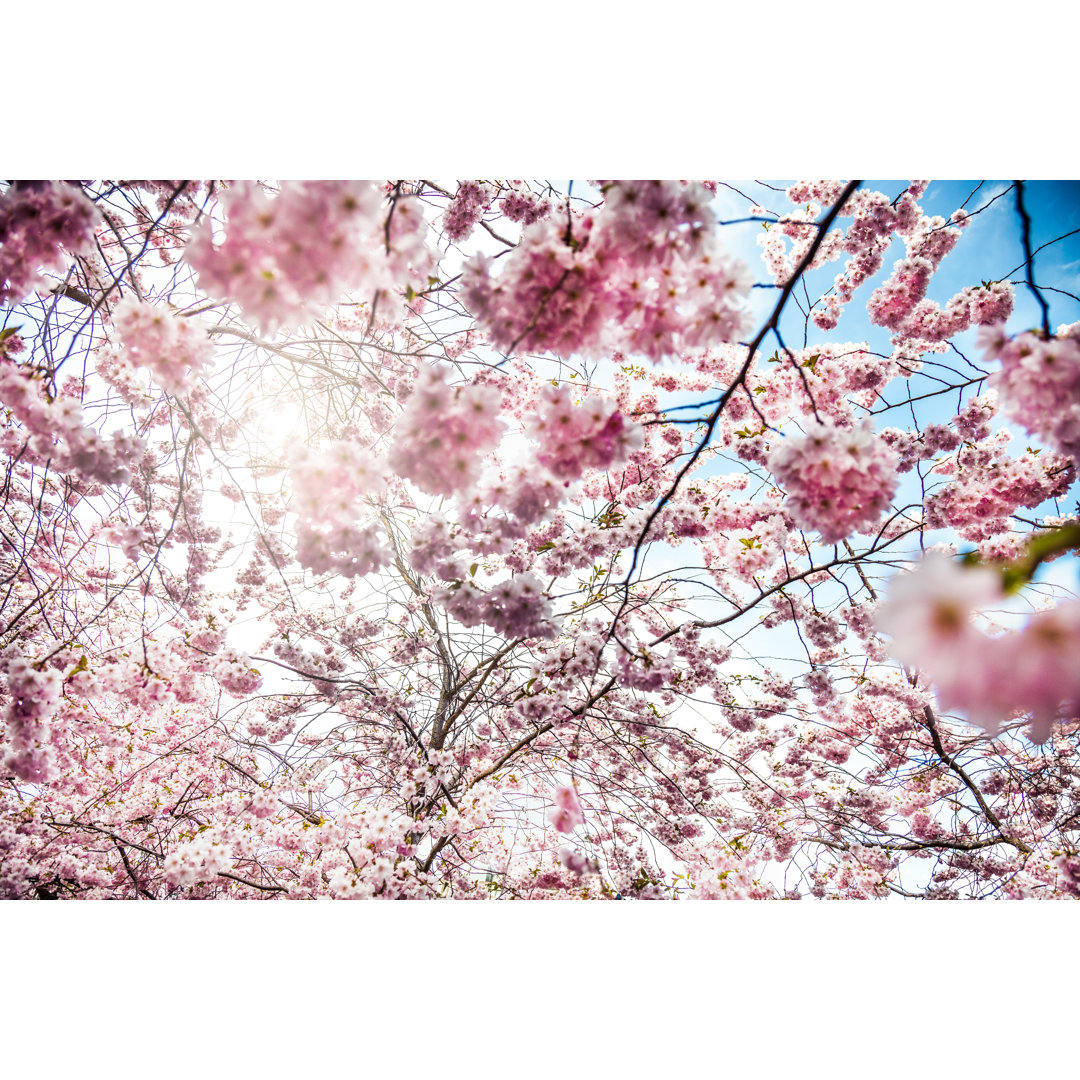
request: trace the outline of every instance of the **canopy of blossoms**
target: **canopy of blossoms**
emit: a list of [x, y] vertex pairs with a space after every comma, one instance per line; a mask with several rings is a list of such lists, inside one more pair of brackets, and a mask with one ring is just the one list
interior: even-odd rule
[[1080, 299], [1059, 253], [1076, 242], [1050, 219], [1051, 185], [829, 182], [595, 181], [561, 190], [541, 181], [8, 181], [0, 192], [0, 444], [4, 475], [0, 553], [0, 892], [3, 898], [523, 898], [1080, 897], [1080, 612], [1072, 553], [1080, 547]]

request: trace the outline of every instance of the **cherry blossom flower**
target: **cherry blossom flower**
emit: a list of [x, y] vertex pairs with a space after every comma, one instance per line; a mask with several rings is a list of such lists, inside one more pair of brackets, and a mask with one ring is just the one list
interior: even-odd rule
[[797, 523], [803, 528], [817, 529], [824, 543], [835, 543], [859, 531], [869, 530], [877, 524], [896, 490], [898, 458], [866, 423], [849, 429], [809, 422], [803, 436], [790, 436], [781, 440], [768, 455], [769, 467], [788, 493], [788, 504]]
[[991, 375], [990, 383], [999, 393], [1006, 413], [1052, 448], [1080, 462], [1080, 322], [1060, 329], [1055, 337], [1045, 341], [1035, 333], [1022, 334], [1011, 340], [1003, 334], [1002, 326], [991, 326], [981, 332], [979, 342], [986, 350], [987, 360], [1000, 360], [1001, 367]]
[[969, 667], [985, 637], [974, 626], [973, 615], [1002, 600], [1003, 594], [1000, 575], [987, 567], [961, 567], [957, 561], [937, 553], [923, 559], [913, 571], [897, 575], [891, 582], [887, 598], [876, 611], [875, 619], [878, 629], [892, 637], [891, 650], [900, 660], [914, 668], [933, 668], [934, 678], [949, 686], [971, 676]]
[[397, 425], [395, 438], [387, 458], [390, 468], [432, 494], [452, 495], [474, 484], [479, 477], [482, 454], [496, 445], [506, 426], [499, 416], [500, 393], [488, 386], [451, 387], [441, 371], [425, 367], [419, 373], [414, 390]]
[[133, 365], [148, 368], [167, 391], [180, 394], [189, 388], [193, 379], [212, 363], [212, 348], [203, 329], [196, 323], [179, 317], [157, 305], [140, 302], [130, 293], [113, 311], [113, 320], [124, 346], [127, 361]]
[[605, 469], [624, 460], [631, 451], [641, 446], [643, 441], [640, 430], [625, 419], [610, 402], [605, 403], [599, 397], [588, 397], [579, 405], [574, 405], [570, 390], [566, 388], [545, 387], [541, 392], [536, 411], [526, 425], [527, 432], [540, 443], [541, 447], [537, 460], [549, 469], [554, 476], [565, 481], [578, 479], [587, 468]]
[[584, 823], [585, 817], [581, 805], [574, 787], [569, 785], [557, 787], [554, 797], [554, 805], [548, 812], [548, 819], [558, 832], [570, 833], [579, 825]]
[[93, 203], [80, 191], [68, 184], [43, 181], [37, 183], [17, 182], [0, 196], [0, 302], [14, 302], [22, 299], [33, 289], [43, 284], [42, 270], [57, 271], [64, 265], [63, 249], [72, 254], [81, 254], [91, 246], [100, 216]]

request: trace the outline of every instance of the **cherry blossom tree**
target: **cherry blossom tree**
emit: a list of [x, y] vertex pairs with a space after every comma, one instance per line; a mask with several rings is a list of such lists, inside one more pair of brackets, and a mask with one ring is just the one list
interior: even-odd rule
[[1080, 297], [1058, 257], [1080, 229], [1051, 220], [1049, 187], [1021, 181], [959, 186], [923, 182], [547, 182], [543, 181], [8, 181], [0, 195], [0, 391], [4, 469], [0, 608], [0, 896], [7, 898], [1075, 898], [1080, 892], [1080, 605], [1069, 589], [1080, 544]]

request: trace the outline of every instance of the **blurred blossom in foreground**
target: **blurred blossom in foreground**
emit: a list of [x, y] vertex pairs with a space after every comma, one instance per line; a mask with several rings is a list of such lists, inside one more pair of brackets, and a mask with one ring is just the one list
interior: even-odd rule
[[1003, 722], [1031, 714], [1030, 738], [1040, 744], [1049, 737], [1052, 722], [1076, 720], [1080, 703], [1080, 601], [1069, 601], [1032, 616], [1022, 628], [991, 637], [976, 626], [974, 616], [1004, 598], [1001, 573], [985, 567], [968, 567], [939, 555], [927, 556], [913, 571], [894, 578], [887, 598], [876, 614], [877, 628], [893, 638], [889, 651], [900, 661], [924, 674], [934, 685], [942, 709], [963, 712], [974, 723], [994, 735]]

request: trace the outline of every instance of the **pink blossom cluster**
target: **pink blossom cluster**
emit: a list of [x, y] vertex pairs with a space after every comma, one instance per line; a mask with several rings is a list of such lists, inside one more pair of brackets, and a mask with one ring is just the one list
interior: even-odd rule
[[620, 650], [617, 662], [617, 669], [620, 685], [643, 691], [657, 691], [670, 681], [673, 671], [673, 657], [660, 655], [639, 647], [636, 652]]
[[867, 421], [850, 429], [812, 422], [807, 423], [804, 435], [784, 437], [768, 454], [768, 466], [788, 494], [787, 505], [800, 528], [819, 530], [823, 543], [836, 543], [855, 532], [873, 528], [889, 505], [898, 485], [897, 456], [873, 431]]
[[51, 742], [51, 722], [59, 702], [63, 682], [61, 673], [53, 668], [39, 669], [27, 658], [16, 652], [6, 663], [8, 704], [4, 710], [4, 767], [19, 778], [30, 782], [46, 783], [56, 775], [56, 754]]
[[364, 576], [386, 566], [392, 557], [375, 525], [361, 525], [341, 523], [317, 524], [306, 522], [297, 525], [297, 558], [301, 565], [317, 574], [334, 573], [347, 578]]
[[892, 329], [898, 329], [909, 316], [915, 307], [925, 296], [935, 267], [929, 259], [920, 256], [906, 258], [897, 262], [890, 278], [872, 293], [866, 305], [872, 324]]
[[420, 369], [413, 392], [399, 419], [387, 459], [388, 466], [400, 476], [407, 477], [428, 493], [449, 496], [473, 485], [479, 477], [482, 455], [496, 446], [506, 426], [499, 417], [501, 394], [492, 386], [474, 385], [456, 388], [448, 385], [444, 371], [425, 366]]
[[579, 825], [584, 824], [585, 816], [575, 788], [570, 785], [564, 785], [557, 788], [554, 795], [554, 806], [548, 810], [548, 820], [559, 833], [570, 833]]
[[212, 364], [213, 349], [202, 327], [190, 320], [179, 317], [161, 306], [142, 302], [129, 293], [113, 311], [113, 320], [122, 341], [127, 360], [133, 365], [149, 369], [167, 391], [177, 394], [186, 391], [203, 370]]
[[796, 596], [785, 596], [780, 607], [787, 606], [793, 611], [793, 618], [797, 618], [804, 638], [810, 644], [819, 649], [827, 649], [844, 641], [845, 632], [841, 622]]
[[446, 211], [442, 220], [442, 230], [444, 235], [453, 242], [466, 240], [496, 196], [496, 189], [483, 181], [466, 180], [459, 183], [457, 191]]
[[150, 381], [146, 371], [132, 366], [123, 348], [117, 344], [104, 344], [96, 353], [94, 364], [97, 374], [116, 391], [119, 396], [125, 403], [135, 406], [145, 406], [151, 401], [151, 392]]
[[945, 459], [934, 466], [933, 474], [953, 476], [953, 480], [925, 499], [926, 521], [929, 528], [953, 528], [965, 539], [976, 541], [986, 540], [1011, 528], [1010, 517], [1018, 507], [1035, 508], [1048, 499], [1065, 494], [1075, 477], [1075, 470], [1070, 459], [1050, 452], [1027, 452], [1014, 459], [1005, 452], [1011, 436], [1007, 430], [1001, 430], [977, 443], [960, 448], [954, 456]]
[[1052, 448], [1080, 463], [1080, 323], [1058, 329], [1057, 336], [1047, 339], [1032, 331], [1009, 339], [1002, 326], [988, 327], [979, 338], [989, 360], [997, 359], [1002, 366], [990, 376], [990, 385], [998, 390], [1004, 412]]
[[100, 534], [102, 540], [119, 548], [131, 562], [137, 562], [141, 551], [150, 538], [150, 534], [143, 527], [122, 522], [116, 522], [105, 527]]
[[556, 477], [565, 481], [578, 479], [587, 468], [603, 470], [626, 459], [630, 452], [643, 444], [643, 437], [639, 426], [629, 425], [614, 403], [595, 396], [589, 396], [579, 405], [575, 405], [570, 389], [546, 386], [541, 390], [535, 412], [526, 423], [526, 432], [540, 443], [541, 450], [536, 459]]
[[823, 207], [831, 207], [839, 197], [845, 184], [841, 181], [829, 180], [801, 180], [787, 189], [787, 197], [794, 204], [815, 203]]
[[956, 781], [946, 776], [941, 776], [930, 780], [923, 778], [914, 779], [907, 784], [897, 796], [897, 812], [903, 817], [912, 817], [936, 803], [943, 797], [956, 791]]
[[988, 438], [991, 433], [990, 422], [998, 412], [998, 396], [996, 391], [990, 390], [985, 394], [970, 398], [953, 419], [951, 425], [962, 440], [971, 443], [976, 443]]
[[252, 667], [250, 657], [230, 647], [225, 649], [213, 661], [213, 674], [226, 691], [236, 697], [244, 697], [256, 692], [262, 684], [262, 678], [258, 670]]
[[961, 230], [967, 227], [971, 220], [964, 210], [958, 210], [950, 217], [951, 225], [941, 216], [921, 216], [915, 227], [906, 232], [904, 239], [908, 254], [928, 259], [936, 269], [944, 257], [954, 249], [961, 235]]
[[839, 895], [847, 899], [866, 899], [888, 895], [887, 880], [895, 875], [887, 852], [858, 845], [844, 852], [832, 874], [832, 885]]
[[14, 358], [26, 350], [26, 342], [15, 327], [8, 327], [0, 332], [0, 361]]
[[[574, 247], [566, 242], [566, 227], [547, 219], [528, 228], [519, 244], [504, 261], [498, 278], [493, 277], [493, 265], [489, 258], [479, 254], [466, 264], [461, 292], [463, 302], [486, 332], [493, 346], [511, 353], [520, 347], [557, 352], [563, 356], [597, 347], [605, 329], [606, 312], [604, 307], [606, 276], [588, 247], [581, 251], [584, 236]], [[593, 223], [589, 220], [577, 226], [582, 235]]]
[[273, 816], [280, 807], [279, 799], [269, 790], [261, 789], [252, 796], [248, 809], [256, 818], [263, 819]]
[[825, 307], [814, 311], [812, 317], [819, 329], [827, 330], [836, 327], [842, 306], [850, 301], [858, 287], [879, 271], [895, 230], [914, 227], [918, 212], [910, 186], [895, 208], [883, 193], [861, 189], [850, 196], [841, 214], [855, 219], [845, 234], [842, 249], [853, 256], [846, 264], [844, 272], [836, 276], [833, 292], [826, 298]]
[[33, 289], [44, 282], [39, 270], [60, 270], [64, 264], [63, 249], [78, 255], [93, 245], [95, 227], [100, 222], [100, 215], [93, 203], [79, 190], [66, 183], [43, 182], [11, 186], [0, 197], [0, 301], [9, 303], [21, 300]]
[[442, 515], [432, 514], [417, 524], [412, 533], [413, 549], [410, 555], [410, 562], [414, 569], [423, 574], [434, 574], [446, 580], [464, 577], [465, 571], [464, 563], [454, 555], [465, 545], [465, 538], [459, 536], [459, 530]]
[[566, 483], [560, 483], [548, 468], [538, 468], [520, 464], [506, 466], [501, 472], [500, 477], [483, 488], [482, 502], [498, 507], [512, 517], [501, 519], [501, 535], [508, 537], [523, 536], [525, 528], [538, 522], [557, 506], [566, 493]]
[[367, 497], [377, 497], [386, 488], [385, 471], [373, 454], [352, 440], [336, 440], [316, 449], [302, 445], [291, 452], [290, 475], [292, 483], [292, 497], [290, 506], [301, 518], [347, 520], [355, 518], [357, 504]]
[[385, 566], [391, 557], [374, 524], [364, 500], [380, 494], [386, 486], [382, 468], [373, 455], [352, 441], [342, 440], [331, 443], [317, 451], [305, 446], [293, 452], [290, 470], [293, 489], [292, 507], [297, 513], [297, 558], [300, 564], [318, 573], [336, 572], [346, 577], [363, 576]]
[[[833, 290], [825, 297], [823, 306], [813, 312], [812, 317], [819, 329], [830, 330], [837, 325], [842, 307], [850, 301], [857, 289], [879, 271], [895, 233], [904, 238], [908, 256], [897, 264], [893, 276], [873, 294], [868, 305], [873, 322], [896, 328], [915, 316], [916, 310], [924, 298], [930, 275], [960, 235], [959, 228], [948, 226], [944, 219], [922, 215], [917, 202], [928, 186], [925, 181], [912, 181], [898, 199], [892, 201], [884, 193], [864, 189], [850, 195], [840, 215], [855, 219], [841, 238], [826, 237], [814, 265], [839, 257], [845, 251], [851, 255], [843, 272], [835, 278]], [[927, 308], [917, 313], [924, 322], [937, 307], [926, 300]], [[788, 195], [806, 194], [798, 184]], [[823, 193], [835, 200], [838, 190]], [[949, 316], [954, 322], [958, 312]]]
[[371, 899], [379, 895], [387, 896], [385, 889], [395, 881], [395, 869], [393, 861], [385, 856], [372, 857], [368, 852], [368, 858], [360, 869], [355, 869], [342, 865], [336, 868], [328, 877], [327, 885], [331, 896], [341, 900], [362, 900]]
[[572, 534], [560, 536], [559, 541], [552, 549], [545, 550], [541, 564], [543, 573], [562, 576], [572, 570], [593, 565], [598, 558], [611, 555], [613, 551], [632, 545], [639, 535], [648, 511], [636, 510], [632, 516], [628, 516], [620, 523], [607, 526], [598, 521], [587, 521], [576, 525]]
[[0, 367], [0, 399], [22, 424], [22, 429], [7, 427], [0, 435], [0, 447], [10, 457], [17, 459], [29, 451], [30, 460], [51, 461], [56, 469], [75, 472], [89, 480], [105, 484], [122, 484], [128, 482], [131, 461], [143, 453], [144, 441], [120, 431], [105, 438], [93, 428], [84, 424], [81, 403], [73, 397], [48, 398], [43, 384], [31, 371], [3, 363]]
[[351, 288], [373, 296], [379, 292], [391, 292], [411, 282], [425, 284], [431, 258], [424, 245], [424, 220], [410, 197], [400, 196], [391, 209], [383, 207], [379, 191], [367, 181], [309, 181], [285, 183], [275, 198], [254, 183], [238, 182], [220, 197], [227, 216], [224, 237], [218, 240], [213, 222], [207, 220], [194, 231], [184, 256], [199, 276], [201, 287], [213, 296], [237, 302], [252, 321], [267, 332], [317, 316]]
[[813, 703], [819, 709], [823, 709], [835, 699], [836, 691], [829, 669], [822, 667], [814, 667], [805, 677], [803, 681], [805, 686], [810, 692]]
[[319, 693], [330, 697], [336, 693], [335, 677], [344, 670], [345, 665], [338, 651], [331, 645], [325, 645], [320, 648], [311, 647], [300, 643], [293, 639], [278, 638], [273, 644], [274, 655], [282, 662], [308, 679]]
[[444, 345], [444, 355], [447, 360], [455, 360], [473, 348], [476, 343], [478, 335], [474, 327], [461, 334], [457, 335]]
[[[745, 425], [752, 413], [756, 421], [778, 426], [792, 415], [801, 415], [813, 407], [821, 418], [843, 423], [849, 419], [853, 402], [868, 409], [877, 401], [881, 390], [900, 370], [892, 359], [871, 356], [868, 344], [864, 343], [823, 343], [797, 350], [786, 350], [782, 356], [778, 353], [763, 365], [759, 363], [752, 373], [748, 389], [756, 396], [756, 413], [745, 399], [725, 417], [727, 430], [742, 444], [751, 444], [747, 428], [752, 431], [754, 424]], [[748, 445], [740, 453], [743, 457], [752, 447]]]
[[[761, 256], [766, 268], [776, 284], [781, 285], [790, 278], [794, 268], [791, 257], [788, 253], [785, 241], [785, 234], [776, 228], [767, 227], [764, 231], [758, 235], [756, 243], [761, 250]], [[768, 213], [762, 208], [754, 208], [762, 214]]]
[[749, 854], [742, 856], [722, 840], [713, 839], [700, 847], [691, 848], [686, 855], [687, 868], [693, 880], [694, 889], [688, 893], [689, 898], [697, 900], [728, 900], [768, 898], [772, 891], [758, 880], [762, 859]]
[[1080, 898], [1080, 855], [1074, 854], [1063, 854], [1056, 860], [1055, 867], [1058, 873], [1059, 886], [1064, 894]]
[[520, 223], [523, 227], [527, 227], [547, 216], [552, 211], [551, 201], [533, 192], [521, 181], [510, 181], [512, 189], [503, 195], [498, 206], [504, 216], [510, 220]]
[[507, 638], [516, 639], [550, 638], [556, 635], [550, 600], [546, 597], [541, 583], [532, 573], [519, 573], [484, 592], [470, 580], [435, 590], [432, 595], [460, 624], [470, 627], [485, 623]]
[[646, 355], [653, 360], [737, 338], [750, 325], [743, 303], [752, 283], [747, 270], [719, 249], [715, 218], [707, 204], [711, 196], [701, 185], [651, 181], [605, 185], [606, 202], [598, 213], [565, 220], [549, 218], [530, 226], [495, 277], [491, 259], [478, 255], [465, 268], [461, 297], [496, 347], [510, 353], [520, 348], [596, 356], [615, 350]]
[[1072, 600], [1033, 615], [1021, 630], [1008, 632], [994, 639], [983, 668], [992, 678], [988, 687], [976, 689], [976, 694], [985, 698], [988, 692], [995, 698], [999, 716], [1014, 712], [1032, 713], [1031, 737], [1039, 743], [1049, 738], [1052, 721], [1074, 721], [1080, 719], [1080, 667], [1075, 660], [1080, 654], [1080, 601]]
[[1080, 653], [1080, 601], [1072, 600], [1032, 615], [1024, 626], [992, 637], [977, 626], [973, 616], [1003, 600], [1001, 574], [986, 567], [967, 568], [938, 554], [925, 557], [915, 570], [892, 580], [888, 597], [875, 615], [878, 628], [892, 637], [891, 652], [904, 663], [919, 670], [934, 683], [942, 709], [960, 711], [989, 732], [996, 733], [1004, 722], [1018, 715], [1031, 715], [1030, 738], [1045, 743], [1055, 721], [1080, 719], [1080, 667], [1074, 660]]
[[[579, 878], [586, 873], [597, 869], [596, 860], [592, 859], [583, 852], [565, 844], [560, 846], [557, 855], [559, 863], [566, 869]], [[560, 831], [570, 831], [564, 829]]]
[[392, 325], [410, 310], [419, 311], [423, 303], [423, 298], [408, 299], [411, 294], [408, 290], [421, 291], [429, 285], [431, 276], [437, 268], [438, 254], [427, 242], [428, 226], [418, 198], [400, 192], [392, 199], [392, 210], [388, 209], [374, 240], [373, 263], [376, 269], [368, 284], [368, 292], [376, 288], [380, 291], [379, 310], [390, 317], [383, 319], [383, 325]]
[[393, 861], [385, 856], [372, 856], [370, 852], [365, 851], [367, 858], [362, 855], [363, 865], [355, 869], [345, 865], [338, 866], [328, 877], [327, 885], [331, 896], [341, 900], [364, 900], [373, 898], [394, 881], [395, 869]]
[[911, 470], [921, 460], [931, 459], [942, 453], [951, 452], [959, 446], [961, 438], [950, 426], [930, 423], [924, 426], [921, 432], [908, 432], [895, 428], [887, 428], [879, 432], [879, 438], [898, 455], [898, 472], [903, 473]]
[[928, 345], [937, 346], [936, 351], [944, 351], [944, 342], [974, 325], [980, 326], [1003, 321], [1011, 314], [1014, 300], [1012, 286], [1007, 282], [993, 282], [983, 285], [966, 287], [950, 299], [942, 309], [935, 301], [925, 297], [918, 300], [898, 327], [898, 334], [911, 339], [919, 339]]
[[221, 830], [213, 828], [176, 847], [166, 856], [163, 869], [166, 881], [174, 887], [184, 887], [210, 881], [232, 863], [229, 839]]

